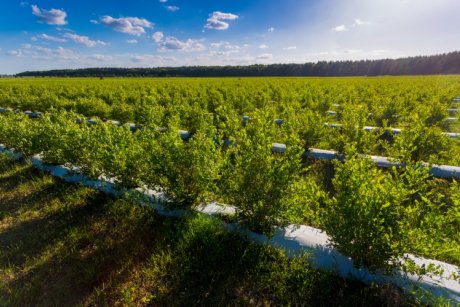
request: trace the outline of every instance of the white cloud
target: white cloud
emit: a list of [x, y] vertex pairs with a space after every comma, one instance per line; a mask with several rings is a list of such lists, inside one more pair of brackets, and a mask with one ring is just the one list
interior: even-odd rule
[[211, 51], [209, 52], [209, 56], [227, 56], [240, 52], [241, 47], [237, 45], [234, 45], [229, 42], [225, 41], [221, 41], [216, 43], [211, 43], [210, 46]]
[[145, 28], [153, 28], [154, 24], [146, 19], [136, 17], [132, 17], [114, 18], [110, 16], [103, 16], [100, 20], [101, 23], [119, 32], [126, 33], [132, 35], [139, 36], [145, 33]]
[[162, 65], [166, 64], [165, 63], [175, 62], [179, 61], [174, 57], [167, 57], [156, 55], [151, 55], [146, 54], [142, 55], [136, 55], [131, 58], [131, 62], [132, 61], [136, 63], [142, 63], [153, 64], [157, 66]]
[[290, 46], [282, 48], [284, 50], [288, 50], [288, 51], [292, 50], [296, 50], [298, 48], [295, 46]]
[[126, 40], [126, 43], [131, 44], [136, 44], [139, 42], [135, 39], [129, 39], [131, 40]]
[[58, 27], [54, 28], [58, 31], [63, 32], [74, 32], [74, 31], [68, 28]]
[[160, 3], [165, 3], [169, 0], [159, 0]]
[[240, 46], [231, 44], [230, 42], [226, 41], [222, 41], [215, 43], [211, 43], [210, 46], [213, 49], [233, 50], [239, 50], [240, 48]]
[[91, 22], [89, 23], [98, 24], [99, 24], [99, 21], [93, 19], [89, 21]]
[[214, 11], [207, 20], [207, 22], [205, 26], [205, 28], [217, 30], [225, 30], [229, 28], [229, 23], [222, 21], [223, 20], [234, 20], [238, 18], [240, 16], [230, 13], [225, 13], [217, 11]]
[[227, 20], [234, 20], [238, 18], [239, 16], [235, 14], [229, 13], [225, 13], [217, 11], [212, 13], [211, 18]]
[[71, 50], [60, 47], [53, 49], [30, 45], [31, 44], [23, 44], [19, 50], [13, 50], [8, 53], [8, 55], [19, 57], [29, 57], [35, 59], [55, 60], [57, 59], [72, 60], [77, 59], [76, 54]]
[[344, 25], [341, 25], [334, 27], [332, 30], [336, 32], [343, 32], [348, 31], [348, 28]]
[[348, 54], [353, 54], [360, 53], [363, 51], [359, 49], [347, 49], [343, 51], [345, 52], [343, 53]]
[[275, 28], [273, 27], [271, 27], [266, 30], [269, 32], [274, 32], [275, 30]]
[[39, 46], [25, 44], [18, 50], [10, 50], [7, 54], [11, 56], [23, 58], [29, 58], [35, 60], [44, 60], [48, 63], [54, 61], [72, 61], [72, 64], [75, 64], [76, 62], [85, 64], [93, 62], [105, 62], [113, 60], [113, 56], [109, 55], [95, 54], [78, 54], [72, 50], [61, 47], [53, 48], [46, 48]]
[[18, 57], [22, 56], [22, 52], [19, 50], [10, 50], [12, 51], [8, 51], [7, 54], [7, 55], [12, 56]]
[[164, 36], [163, 32], [158, 31], [156, 32], [152, 35], [153, 40], [157, 43], [161, 42]]
[[102, 41], [98, 40], [97, 41], [93, 40], [86, 36], [82, 36], [75, 34], [67, 33], [63, 36], [66, 38], [68, 38], [70, 39], [76, 43], [84, 45], [87, 47], [92, 48], [98, 45], [106, 45], [106, 43]]
[[362, 26], [369, 25], [372, 23], [368, 21], [364, 21], [358, 18], [356, 19], [355, 20], [353, 24], [353, 26]]
[[202, 40], [188, 39], [185, 41], [181, 41], [174, 37], [170, 36], [163, 39], [165, 40], [159, 43], [160, 48], [159, 51], [184, 51], [188, 52], [197, 51], [202, 51], [206, 49], [204, 45], [200, 42]]
[[223, 56], [227, 57], [231, 55], [231, 54], [235, 52], [229, 51], [219, 51], [213, 50], [209, 52], [209, 56], [215, 57], [219, 56]]
[[109, 55], [95, 54], [90, 55], [86, 56], [86, 59], [99, 61], [102, 62], [112, 61], [113, 59], [113, 57]]
[[33, 40], [37, 40], [38, 38], [50, 41], [62, 43], [66, 42], [66, 40], [62, 38], [52, 36], [45, 34], [41, 34], [33, 38]]
[[264, 54], [261, 54], [256, 57], [256, 60], [271, 60], [273, 57], [273, 55], [268, 53]]
[[264, 44], [261, 44], [261, 46], [260, 44], [258, 48], [261, 49], [267, 49], [270, 47]]
[[36, 5], [31, 6], [32, 10], [32, 14], [38, 17], [39, 21], [45, 23], [52, 25], [63, 25], [67, 24], [66, 18], [67, 14], [64, 10], [56, 9], [47, 10], [41, 9]]
[[229, 57], [222, 60], [226, 63], [230, 63], [233, 65], [248, 65], [253, 64], [256, 60], [257, 59], [253, 56], [247, 54], [245, 55], [244, 55], [236, 57]]
[[[360, 27], [364, 26], [369, 25], [372, 23], [368, 21], [364, 21], [358, 18], [356, 19], [355, 19], [352, 25], [352, 27]], [[331, 29], [334, 31], [337, 32], [343, 32], [351, 30], [344, 24], [340, 25], [339, 25]]]
[[174, 6], [170, 5], [171, 6], [168, 6], [165, 8], [169, 11], [174, 12], [180, 9], [178, 6]]

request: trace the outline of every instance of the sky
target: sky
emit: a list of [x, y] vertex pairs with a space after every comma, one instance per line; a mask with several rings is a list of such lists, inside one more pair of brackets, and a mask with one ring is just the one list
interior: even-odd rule
[[12, 74], [28, 70], [42, 70], [93, 67], [145, 67], [207, 65], [240, 65], [282, 63], [298, 63], [337, 60], [348, 60], [394, 58], [409, 56], [436, 54], [460, 50], [460, 36], [458, 21], [460, 10], [460, 0], [239, 0], [92, 0], [38, 0], [34, 1], [0, 0], [0, 74]]

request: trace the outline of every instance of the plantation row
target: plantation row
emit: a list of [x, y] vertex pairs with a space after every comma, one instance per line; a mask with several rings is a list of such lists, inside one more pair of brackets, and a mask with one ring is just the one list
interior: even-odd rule
[[[439, 165], [422, 162], [421, 166], [429, 168], [429, 174], [438, 178], [445, 178], [449, 179], [453, 178], [460, 179], [460, 166]], [[332, 150], [328, 150], [312, 148], [309, 148], [304, 152], [304, 156], [315, 159], [326, 160], [338, 160], [342, 161], [345, 159], [344, 155]], [[374, 156], [370, 155], [363, 155], [373, 161], [378, 167], [404, 167], [405, 164], [391, 157]], [[278, 143], [272, 143], [272, 151], [275, 153], [284, 154], [287, 148], [286, 144]], [[75, 122], [79, 124], [84, 123], [91, 125], [95, 125], [99, 124], [99, 120], [91, 119], [78, 118]], [[194, 136], [186, 130], [178, 130], [178, 133], [183, 140], [186, 140]], [[39, 118], [43, 116], [43, 113], [37, 112], [25, 111], [24, 114], [31, 118]], [[133, 132], [142, 129], [142, 127], [133, 123], [129, 123], [125, 125]], [[228, 139], [220, 140], [214, 137], [214, 142], [217, 143], [221, 142], [227, 146], [232, 146], [233, 142]], [[399, 134], [401, 133], [400, 129], [384, 130], [382, 134]], [[20, 113], [20, 110], [14, 110], [10, 108], [0, 108], [0, 113], [6, 113], [11, 112]], [[120, 121], [108, 120], [107, 123], [115, 125], [119, 127], [124, 125]], [[458, 138], [460, 134], [454, 133], [442, 133], [449, 137]], [[364, 127], [364, 131], [375, 131], [377, 127]], [[274, 122], [277, 125], [282, 125], [284, 121], [281, 119], [275, 119]], [[248, 116], [243, 116], [243, 121], [248, 122], [251, 118]], [[166, 128], [162, 127], [158, 127], [159, 131], [166, 132]], [[342, 126], [334, 125], [330, 127], [341, 129]]]
[[[0, 79], [0, 103], [6, 107], [45, 112], [50, 109], [71, 110], [90, 118], [106, 120], [110, 119], [126, 123], [133, 122], [137, 124], [164, 127], [173, 125], [193, 134], [197, 131], [205, 131], [211, 123], [225, 139], [232, 139], [233, 130], [240, 126], [243, 116], [253, 117], [261, 109], [271, 114], [272, 120], [283, 119], [282, 128], [273, 131], [273, 142], [284, 143], [285, 131], [296, 131], [305, 150], [312, 147], [334, 150], [344, 154], [346, 144], [354, 143], [359, 153], [394, 157], [404, 161], [422, 161], [439, 164], [460, 165], [460, 155], [452, 154], [460, 151], [460, 139], [450, 139], [460, 132], [459, 123], [444, 120], [449, 116], [448, 109], [453, 109], [452, 100], [460, 91], [459, 76], [446, 77], [388, 78], [288, 78], [202, 79]], [[339, 129], [331, 128], [339, 125], [323, 125], [327, 122], [334, 122], [341, 125]], [[338, 114], [331, 116], [326, 113], [334, 108]], [[390, 135], [384, 131], [393, 131]], [[367, 133], [358, 130], [364, 129]]]
[[[77, 123], [80, 116], [71, 112], [53, 111], [31, 120], [28, 115], [11, 112], [0, 117], [0, 142], [28, 156], [40, 153], [46, 163], [78, 166], [83, 173], [95, 177], [103, 176], [112, 178], [121, 185], [127, 187], [142, 186], [163, 191], [171, 201], [170, 207], [192, 207], [206, 201], [215, 200], [235, 207], [237, 219], [252, 229], [263, 232], [270, 232], [272, 226], [290, 223], [301, 223], [325, 229], [340, 252], [352, 257], [357, 265], [365, 265], [371, 269], [386, 268], [400, 263], [390, 262], [410, 252], [460, 264], [460, 187], [459, 183], [429, 178], [427, 170], [409, 162], [404, 172], [393, 168], [385, 172], [375, 167], [373, 163], [356, 155], [356, 142], [349, 142], [344, 149], [348, 159], [344, 162], [321, 162], [305, 159], [303, 144], [297, 132], [288, 125], [273, 125], [273, 115], [270, 111], [256, 110], [248, 122], [234, 121], [230, 134], [233, 145], [229, 147], [213, 140], [226, 138], [214, 125], [212, 120], [200, 123], [202, 129], [195, 131], [194, 137], [184, 141], [177, 132], [178, 126], [173, 115], [162, 133], [155, 123], [144, 122], [143, 129], [132, 132], [128, 124], [120, 128], [107, 122], [89, 126], [84, 122]], [[281, 155], [272, 152], [272, 144], [275, 137], [287, 145], [285, 154]]]
[[[363, 126], [358, 113], [350, 113], [347, 124], [339, 125], [325, 125], [313, 114], [294, 115], [287, 119], [275, 119], [272, 109], [264, 110], [267, 117], [271, 116], [271, 125], [276, 126], [268, 131], [274, 143], [284, 143], [289, 134], [297, 134], [301, 144], [306, 151], [312, 148], [321, 148], [335, 151], [342, 155], [347, 144], [354, 144], [358, 153], [371, 155], [390, 156], [405, 163], [420, 161], [436, 164], [460, 165], [460, 155], [453, 154], [460, 151], [460, 140], [457, 133], [446, 133], [435, 127], [428, 127], [419, 122], [410, 127], [398, 130]], [[197, 130], [206, 131], [208, 126], [213, 126], [225, 144], [233, 143], [236, 130], [254, 120], [253, 116], [245, 116], [241, 117], [235, 114], [206, 114], [193, 118], [198, 129], [190, 130], [180, 130], [182, 137], [187, 138], [194, 134]], [[171, 125], [182, 128], [181, 117], [188, 115], [170, 113], [167, 117], [160, 118], [155, 108], [150, 107], [143, 125], [131, 123], [126, 124], [133, 130], [139, 129], [146, 124], [160, 129]], [[84, 119], [77, 119], [93, 125], [103, 121], [97, 118]], [[31, 117], [38, 117], [41, 113], [31, 112], [25, 112]], [[118, 126], [123, 124], [119, 121], [109, 120], [108, 122]], [[7, 113], [11, 109], [0, 108], [0, 113]], [[151, 123], [146, 123], [148, 118]]]
[[[397, 135], [401, 134], [402, 129], [398, 128], [387, 128], [383, 129], [380, 127], [369, 126], [365, 126], [361, 127], [367, 132], [374, 131], [379, 131], [383, 134], [390, 134]], [[40, 112], [25, 111], [24, 113], [31, 118], [36, 118], [40, 117], [44, 113]], [[342, 124], [330, 123], [324, 123], [323, 127], [329, 127], [337, 129], [341, 129], [343, 127]], [[450, 138], [460, 138], [460, 133], [448, 132], [442, 132], [442, 134]], [[23, 112], [17, 109], [7, 108], [0, 107], [0, 113], [15, 112]], [[139, 125], [132, 123], [127, 123], [130, 127], [132, 131], [139, 129], [141, 129], [141, 125]], [[114, 120], [108, 120], [106, 121], [118, 126], [122, 126], [124, 124], [120, 121]], [[275, 119], [273, 123], [279, 126], [283, 124], [284, 120], [282, 119]], [[98, 121], [90, 118], [85, 120], [89, 124], [97, 124]], [[242, 116], [242, 121], [250, 121], [250, 116]], [[180, 130], [188, 137], [192, 135], [185, 130]], [[457, 120], [457, 118], [454, 119]]]

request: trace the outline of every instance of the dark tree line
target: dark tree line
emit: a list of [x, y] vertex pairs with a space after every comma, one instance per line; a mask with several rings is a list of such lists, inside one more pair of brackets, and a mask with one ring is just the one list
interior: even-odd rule
[[446, 54], [427, 56], [422, 56], [394, 59], [349, 61], [321, 61], [316, 63], [294, 64], [275, 64], [263, 65], [259, 64], [246, 66], [194, 66], [172, 67], [142, 68], [94, 68], [39, 71], [28, 71], [17, 74], [18, 77], [28, 76], [43, 77], [47, 76], [62, 77], [175, 77], [215, 77], [274, 76], [363, 76], [392, 75], [419, 75], [442, 74], [460, 74], [460, 52], [452, 52]]

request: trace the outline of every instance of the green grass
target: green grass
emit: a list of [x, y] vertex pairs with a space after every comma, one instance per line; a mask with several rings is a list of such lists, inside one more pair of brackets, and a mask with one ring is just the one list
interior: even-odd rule
[[159, 217], [151, 210], [122, 200], [114, 199], [82, 186], [66, 184], [46, 174], [39, 173], [26, 163], [15, 163], [0, 155], [0, 306], [146, 306], [217, 306], [228, 305], [275, 306], [286, 305], [325, 306], [395, 306], [415, 305], [393, 287], [367, 286], [312, 269], [307, 262], [307, 255], [289, 261], [279, 250], [248, 243], [236, 235], [227, 233], [217, 221], [197, 215], [183, 220]]

